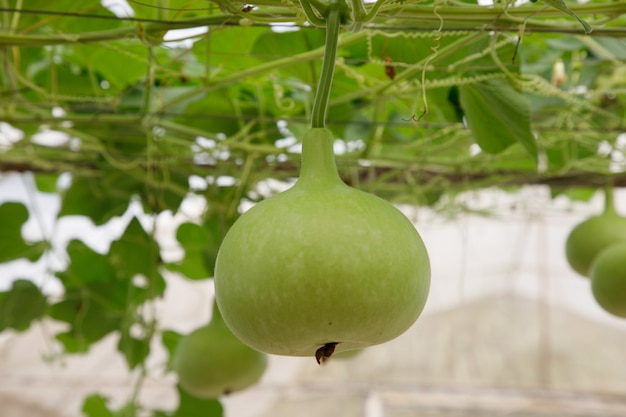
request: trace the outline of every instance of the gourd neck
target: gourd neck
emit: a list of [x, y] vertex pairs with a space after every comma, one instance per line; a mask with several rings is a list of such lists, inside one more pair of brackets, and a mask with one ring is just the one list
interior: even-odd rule
[[333, 149], [333, 145], [334, 139], [332, 133], [327, 128], [312, 128], [305, 133], [302, 142], [302, 150], [300, 178], [298, 184], [323, 183], [343, 183], [340, 178], [337, 169]]
[[607, 185], [604, 190], [605, 194], [604, 212], [602, 213], [605, 215], [617, 215], [617, 213], [615, 207], [614, 199], [613, 188], [611, 185]]

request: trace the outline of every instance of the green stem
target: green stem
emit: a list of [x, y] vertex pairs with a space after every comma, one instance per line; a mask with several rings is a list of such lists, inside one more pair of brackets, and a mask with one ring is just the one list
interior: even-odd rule
[[[21, 12], [18, 11], [14, 12], [11, 20], [10, 29], [10, 33], [13, 33], [16, 29], [18, 27], [18, 23], [20, 18], [20, 13]], [[15, 9], [18, 10], [22, 9], [22, 0], [18, 0], [15, 5]]]
[[329, 98], [334, 74], [336, 54], [337, 52], [341, 20], [340, 13], [340, 9], [337, 4], [331, 4], [326, 21], [326, 41], [321, 73], [315, 98], [312, 110], [312, 122], [311, 124], [313, 128], [324, 128]]
[[320, 27], [324, 26], [324, 21], [322, 18], [318, 17], [309, 1], [305, 0], [301, 0], [300, 3], [303, 11], [308, 21], [315, 26], [320, 26]]
[[614, 194], [613, 181], [611, 177], [608, 182], [604, 188], [605, 197], [604, 214], [615, 214], [616, 212], [614, 202]]
[[363, 0], [352, 0], [353, 18], [353, 20], [361, 23], [367, 14], [367, 10], [366, 10], [364, 5]]
[[363, 23], [365, 23], [369, 22], [373, 20], [381, 6], [387, 1], [385, 0], [377, 0], [377, 2], [372, 7], [363, 19]]

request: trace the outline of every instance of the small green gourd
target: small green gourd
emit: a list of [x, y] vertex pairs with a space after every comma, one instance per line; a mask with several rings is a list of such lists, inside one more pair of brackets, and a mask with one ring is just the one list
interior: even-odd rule
[[242, 390], [258, 382], [266, 370], [267, 364], [267, 355], [250, 348], [235, 337], [225, 324], [218, 309], [214, 306], [212, 319], [208, 324], [198, 328], [180, 339], [174, 351], [172, 362], [173, 370], [177, 373], [180, 386], [186, 391], [194, 396], [202, 398], [216, 398], [233, 392]]
[[615, 243], [626, 242], [626, 219], [618, 214], [614, 208], [612, 189], [608, 188], [605, 192], [605, 206], [603, 214], [591, 217], [574, 227], [568, 236], [566, 243], [566, 254], [567, 260], [571, 267], [582, 276], [589, 277], [591, 272], [591, 267], [596, 257], [606, 248]]

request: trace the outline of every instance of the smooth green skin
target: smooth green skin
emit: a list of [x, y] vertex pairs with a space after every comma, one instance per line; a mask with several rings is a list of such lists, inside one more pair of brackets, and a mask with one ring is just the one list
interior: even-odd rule
[[215, 275], [216, 299], [225, 321], [236, 336], [255, 349], [272, 354], [292, 356], [314, 356], [317, 349], [328, 343], [338, 343], [334, 351], [339, 352], [383, 343], [400, 335], [414, 323], [425, 306], [430, 282], [430, 266], [427, 252], [423, 242], [412, 223], [397, 209], [382, 199], [349, 187], [342, 182], [337, 173], [332, 149], [333, 137], [327, 129], [317, 128], [309, 131], [303, 139], [302, 167], [299, 181], [291, 188], [258, 204], [240, 217], [225, 237], [217, 257]]
[[267, 366], [267, 355], [252, 349], [236, 338], [221, 319], [214, 320], [207, 325], [199, 328], [181, 338], [175, 350], [173, 358], [173, 368], [178, 375], [180, 385], [192, 395], [203, 398], [216, 398], [233, 392], [242, 390], [258, 382], [262, 376]]
[[626, 218], [620, 216], [612, 210], [609, 210], [602, 215], [592, 217], [577, 225], [568, 236], [566, 243], [566, 256], [569, 263], [572, 268], [581, 275], [588, 277], [590, 276], [592, 265], [595, 259], [604, 249], [613, 244], [621, 242], [626, 242]]
[[591, 276], [592, 290], [594, 297], [598, 303], [603, 309], [612, 314], [619, 317], [626, 318], [626, 243], [617, 243], [603, 250], [597, 257], [593, 264], [591, 271]]

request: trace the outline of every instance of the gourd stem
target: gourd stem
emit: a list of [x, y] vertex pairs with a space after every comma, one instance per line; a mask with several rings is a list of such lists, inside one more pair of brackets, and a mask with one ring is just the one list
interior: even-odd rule
[[311, 126], [314, 128], [321, 128], [325, 127], [325, 123], [328, 103], [334, 74], [336, 54], [337, 52], [341, 20], [340, 11], [340, 6], [336, 3], [331, 3], [328, 10], [328, 14], [326, 18], [326, 32], [325, 49], [320, 78], [313, 105], [312, 112], [312, 121]]
[[614, 202], [614, 190], [612, 180], [610, 180], [608, 184], [605, 186], [604, 190], [605, 196], [604, 213], [607, 214], [612, 213], [616, 213]]

